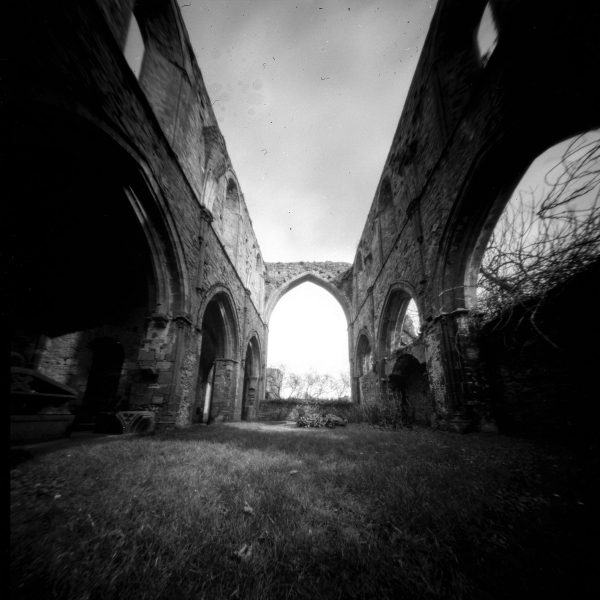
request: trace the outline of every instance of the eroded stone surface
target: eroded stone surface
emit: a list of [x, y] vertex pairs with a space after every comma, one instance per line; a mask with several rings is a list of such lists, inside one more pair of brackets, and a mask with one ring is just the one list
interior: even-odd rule
[[[11, 266], [9, 292], [12, 350], [18, 362], [78, 391], [79, 404], [71, 408], [87, 419], [100, 410], [152, 410], [158, 426], [255, 417], [266, 390], [267, 321], [279, 297], [307, 280], [328, 289], [341, 304], [349, 324], [353, 400], [367, 404], [385, 403], [399, 395], [409, 399], [419, 420], [459, 431], [475, 425], [482, 414], [488, 427], [478, 347], [470, 329], [473, 289], [471, 260], [493, 213], [497, 215], [530, 162], [557, 141], [598, 126], [600, 98], [596, 83], [600, 52], [596, 26], [597, 8], [553, 2], [491, 2], [499, 39], [494, 51], [482, 61], [474, 40], [485, 2], [439, 1], [352, 265], [332, 262], [264, 263], [248, 211], [176, 3], [159, 0], [137, 4], [134, 13], [144, 37], [145, 53], [138, 79], [122, 55], [134, 2], [99, 0], [89, 3], [17, 5], [16, 21], [29, 23], [10, 68], [15, 75], [7, 104], [10, 117], [11, 170], [17, 195], [9, 199]], [[423, 330], [415, 343], [403, 344], [400, 330], [409, 299], [416, 301]]]

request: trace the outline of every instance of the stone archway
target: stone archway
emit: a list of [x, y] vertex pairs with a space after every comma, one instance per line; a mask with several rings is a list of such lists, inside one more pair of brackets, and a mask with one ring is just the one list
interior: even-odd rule
[[[352, 373], [352, 364], [354, 357], [351, 328], [352, 286], [352, 265], [348, 263], [320, 262], [301, 262], [297, 263], [266, 263], [265, 294], [265, 321], [269, 323], [274, 310], [281, 298], [295, 288], [305, 283], [311, 283], [323, 289], [334, 297], [341, 308], [346, 321], [348, 345], [347, 358], [350, 364], [350, 373]], [[352, 384], [351, 389], [352, 396], [356, 398], [356, 386]]]
[[[471, 419], [471, 407], [487, 401], [480, 393], [483, 383], [479, 360], [479, 347], [471, 335], [469, 316], [476, 304], [478, 272], [483, 254], [492, 231], [520, 181], [534, 160], [554, 145], [581, 132], [582, 121], [587, 117], [583, 114], [561, 122], [555, 130], [532, 130], [530, 136], [524, 136], [521, 130], [503, 133], [496, 138], [489, 140], [468, 173], [439, 244], [433, 280], [433, 307], [437, 317], [428, 331], [429, 344], [440, 349], [430, 372], [433, 376], [432, 387], [436, 395], [436, 403], [453, 418], [467, 422]], [[499, 163], [504, 167], [498, 171]]]
[[317, 263], [302, 262], [300, 263], [266, 263], [267, 270], [265, 294], [266, 298], [265, 307], [265, 320], [268, 322], [277, 303], [286, 293], [305, 282], [313, 283], [331, 293], [341, 306], [348, 324], [351, 318], [351, 301], [352, 265], [348, 263], [335, 263], [331, 262]]
[[407, 310], [413, 301], [416, 306], [414, 293], [411, 287], [405, 283], [400, 283], [390, 286], [379, 322], [377, 340], [377, 352], [378, 372], [382, 375], [389, 370], [390, 366], [394, 361], [394, 355], [402, 348], [411, 345], [417, 337], [417, 330], [408, 318]]
[[[14, 261], [11, 275], [12, 341], [16, 351], [32, 358], [28, 365], [46, 376], [77, 389], [81, 403], [72, 407], [80, 424], [93, 421], [98, 410], [134, 409], [140, 407], [165, 408], [177, 392], [171, 380], [175, 371], [172, 348], [179, 332], [167, 325], [172, 316], [182, 313], [187, 300], [184, 269], [173, 233], [171, 217], [164, 209], [164, 199], [141, 157], [104, 124], [92, 122], [41, 103], [21, 123], [25, 142], [15, 143], [12, 154], [14, 174], [21, 181], [19, 202], [10, 203], [11, 245]], [[96, 340], [111, 340], [123, 355], [117, 362], [101, 351]], [[32, 149], [46, 157], [32, 179], [30, 156]], [[158, 363], [162, 364], [159, 381]]]
[[229, 419], [233, 418], [236, 393], [238, 340], [237, 318], [230, 295], [225, 289], [219, 289], [210, 296], [202, 312], [200, 323], [200, 354], [198, 364], [198, 375], [196, 387], [196, 398], [193, 409], [192, 422], [209, 423], [217, 419]]
[[398, 400], [407, 423], [411, 424], [415, 423], [425, 425], [430, 425], [433, 410], [433, 406], [430, 391], [426, 365], [410, 354], [403, 353], [395, 359], [388, 377], [388, 387], [390, 395]]
[[[399, 364], [410, 360], [416, 361], [415, 355], [423, 362], [423, 377], [427, 377], [425, 366], [425, 351], [419, 330], [409, 315], [409, 307], [414, 307], [418, 321], [420, 312], [416, 304], [413, 288], [405, 282], [399, 282], [389, 287], [378, 326], [376, 353], [376, 368], [379, 400], [385, 403], [397, 403], [404, 411], [408, 407], [405, 390], [405, 378], [399, 376], [398, 369]], [[403, 416], [407, 423], [412, 422], [412, 416], [407, 413]]]
[[257, 405], [259, 398], [259, 391], [261, 368], [260, 348], [257, 337], [253, 335], [247, 345], [246, 350], [244, 366], [244, 377], [241, 408], [241, 420], [252, 420], [256, 417]]

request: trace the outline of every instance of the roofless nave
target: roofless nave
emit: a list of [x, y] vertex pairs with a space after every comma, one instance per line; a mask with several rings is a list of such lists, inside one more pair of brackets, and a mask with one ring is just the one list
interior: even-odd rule
[[[286, 291], [305, 281], [316, 282], [335, 296], [347, 317], [353, 400], [364, 403], [385, 403], [393, 376], [404, 377], [420, 389], [415, 413], [419, 421], [458, 431], [476, 427], [495, 411], [484, 391], [480, 347], [468, 328], [476, 275], [488, 234], [526, 167], [545, 150], [559, 141], [600, 126], [600, 93], [596, 84], [600, 50], [596, 27], [599, 8], [590, 3], [490, 1], [498, 35], [496, 47], [482, 57], [475, 39], [486, 1], [439, 0], [420, 60], [352, 265], [332, 263], [264, 264], [241, 191], [176, 3], [170, 0], [120, 1], [97, 0], [89, 3], [18, 4], [20, 22], [29, 23], [15, 58], [9, 101], [12, 185], [10, 311], [14, 363], [76, 390], [82, 416], [120, 409], [154, 411], [158, 423], [184, 425], [206, 419], [254, 419], [264, 396], [268, 322], [275, 303]], [[423, 327], [418, 341], [399, 350], [397, 328], [411, 298], [417, 303]], [[142, 63], [132, 69], [123, 54], [132, 22], [139, 26], [145, 49]]]

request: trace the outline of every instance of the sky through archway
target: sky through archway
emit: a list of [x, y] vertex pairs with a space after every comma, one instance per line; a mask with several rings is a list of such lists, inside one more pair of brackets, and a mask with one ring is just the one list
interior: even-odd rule
[[348, 374], [349, 370], [347, 324], [342, 308], [331, 294], [313, 283], [302, 284], [285, 294], [275, 306], [269, 325], [268, 366], [275, 367], [283, 365], [286, 371], [305, 373], [310, 371], [337, 376], [341, 372]]

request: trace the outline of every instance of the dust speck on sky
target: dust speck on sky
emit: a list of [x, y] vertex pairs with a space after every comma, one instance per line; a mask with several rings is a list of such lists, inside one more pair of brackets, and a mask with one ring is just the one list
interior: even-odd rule
[[361, 0], [187, 0], [181, 10], [203, 76], [266, 261], [334, 260], [352, 262], [432, 16], [436, 3], [424, 0], [384, 0], [376, 2]]

